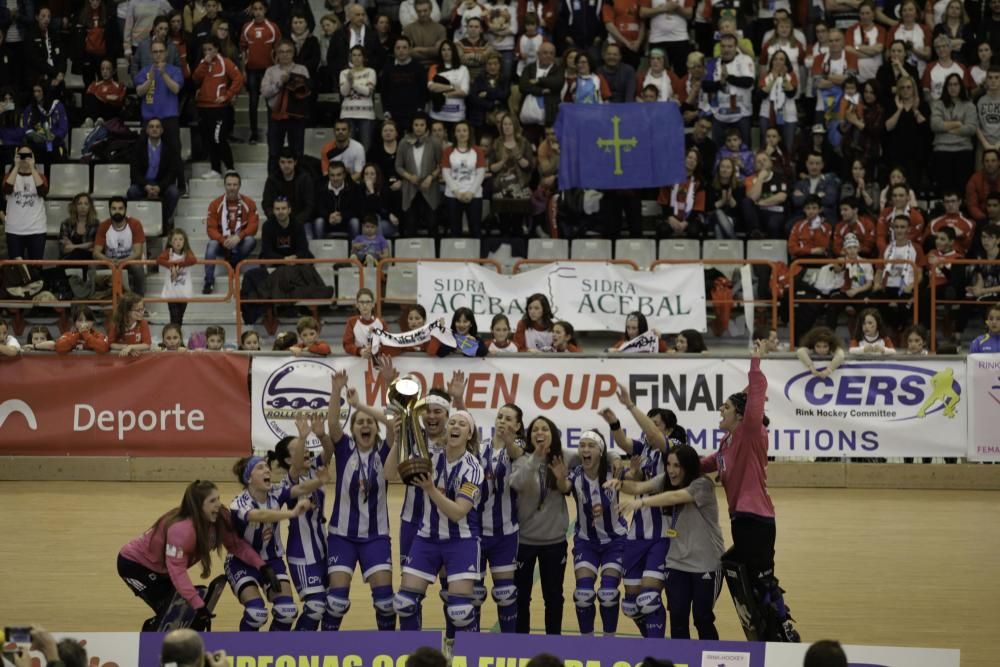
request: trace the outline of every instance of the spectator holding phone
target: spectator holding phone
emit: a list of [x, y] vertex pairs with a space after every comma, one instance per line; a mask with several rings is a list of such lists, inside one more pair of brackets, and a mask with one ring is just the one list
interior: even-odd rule
[[7, 199], [5, 216], [0, 218], [6, 226], [6, 239], [9, 258], [20, 258], [30, 260], [40, 260], [44, 258], [47, 223], [44, 201], [49, 186], [45, 176], [36, 168], [34, 153], [30, 146], [25, 145], [18, 149], [14, 166], [7, 175], [3, 183], [3, 192]]

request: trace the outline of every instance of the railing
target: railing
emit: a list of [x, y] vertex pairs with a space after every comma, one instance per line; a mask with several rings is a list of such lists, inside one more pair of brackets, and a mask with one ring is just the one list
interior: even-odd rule
[[[983, 301], [967, 297], [963, 299], [939, 299], [932, 278], [928, 278], [929, 303], [930, 339], [930, 348], [932, 352], [936, 352], [937, 334], [937, 305], [949, 306], [953, 305], [966, 306], [979, 306], [984, 308], [992, 304], [1000, 303], [1000, 293], [989, 300]], [[948, 259], [945, 263], [954, 266], [985, 265], [1000, 266], [1000, 260], [972, 259]], [[932, 272], [934, 268], [928, 265], [928, 273]]]
[[105, 260], [17, 260], [0, 260], [0, 271], [6, 266], [19, 266], [24, 265], [41, 269], [50, 267], [79, 268], [102, 269], [112, 272], [112, 294], [110, 299], [84, 299], [65, 301], [51, 301], [35, 302], [31, 299], [15, 299], [3, 300], [3, 304], [13, 311], [12, 329], [17, 336], [22, 335], [26, 325], [24, 311], [34, 307], [44, 307], [56, 309], [59, 315], [59, 327], [61, 332], [69, 328], [67, 310], [76, 305], [91, 305], [113, 307], [117, 301], [117, 293], [114, 289], [114, 280], [115, 266], [112, 262]]
[[[313, 265], [325, 264], [334, 265], [351, 265], [357, 267], [359, 271], [359, 283], [361, 287], [365, 286], [364, 267], [357, 259], [351, 258], [300, 258], [296, 259], [244, 259], [237, 266], [237, 275], [242, 275], [246, 269], [256, 266], [271, 266], [280, 265], [284, 266], [308, 264]], [[241, 296], [241, 289], [235, 289], [236, 306], [236, 340], [241, 338], [243, 325], [242, 308], [243, 304], [256, 304], [273, 306], [279, 304], [294, 304], [308, 306], [318, 320], [318, 307], [326, 305], [336, 304], [338, 300], [338, 293], [335, 286], [334, 298], [328, 299], [280, 298], [276, 299], [246, 299]], [[264, 315], [264, 326], [269, 335], [273, 335], [277, 331], [278, 322], [274, 315], [272, 308], [266, 308]]]
[[[700, 259], [670, 260], [657, 260], [650, 265], [650, 270], [654, 271], [657, 266], [664, 265], [674, 265], [699, 264], [713, 266], [730, 266], [739, 267], [744, 265], [759, 266], [766, 266], [770, 268], [773, 274], [777, 266], [777, 262], [761, 259], [719, 259], [704, 258]], [[754, 305], [761, 304], [769, 306], [771, 317], [771, 327], [777, 329], [778, 325], [779, 294], [771, 289], [771, 299], [754, 299], [750, 301], [742, 299], [731, 299], [719, 300], [711, 299], [710, 295], [706, 294], [706, 303], [713, 305], [730, 305], [734, 306], [749, 303]], [[750, 322], [746, 324], [751, 331], [754, 326], [754, 322]]]
[[866, 297], [854, 298], [831, 298], [824, 296], [820, 298], [806, 299], [800, 298], [796, 299], [795, 292], [796, 287], [795, 276], [802, 271], [801, 267], [817, 267], [832, 264], [842, 264], [838, 258], [802, 258], [794, 260], [790, 267], [790, 280], [788, 290], [789, 303], [788, 308], [789, 317], [788, 321], [790, 346], [794, 349], [795, 343], [795, 308], [796, 302], [821, 302], [825, 304], [841, 304], [846, 305], [869, 304], [896, 304], [909, 302], [912, 306], [912, 320], [915, 325], [918, 321], [919, 311], [919, 293], [921, 278], [920, 268], [912, 260], [892, 259], [888, 260], [860, 258], [857, 263], [867, 263], [879, 267], [888, 264], [905, 264], [910, 265], [914, 272], [914, 284], [910, 299], [897, 299]]
[[[376, 276], [376, 315], [381, 318], [383, 303], [386, 299], [384, 284], [386, 280], [386, 266], [397, 264], [414, 264], [419, 262], [428, 263], [476, 264], [493, 267], [498, 274], [503, 272], [502, 266], [494, 259], [434, 259], [406, 258], [388, 258], [378, 261]], [[416, 300], [408, 299], [393, 299], [390, 303], [416, 303]]]
[[588, 263], [597, 263], [616, 264], [629, 266], [635, 270], [639, 270], [638, 264], [632, 260], [624, 259], [567, 259], [524, 259], [516, 261], [512, 268], [512, 273], [516, 274], [520, 272], [521, 267], [531, 265], [541, 265], [559, 262]]

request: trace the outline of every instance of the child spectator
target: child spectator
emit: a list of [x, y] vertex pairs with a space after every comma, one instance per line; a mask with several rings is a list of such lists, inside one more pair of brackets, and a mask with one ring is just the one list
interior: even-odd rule
[[829, 256], [833, 231], [831, 224], [821, 216], [821, 199], [816, 195], [811, 194], [806, 197], [803, 211], [805, 217], [793, 225], [788, 242], [788, 251], [792, 258], [824, 257]]
[[656, 346], [654, 350], [651, 346], [634, 347], [622, 350], [628, 343], [645, 334], [649, 331], [648, 323], [645, 315], [638, 311], [633, 311], [627, 315], [624, 330], [624, 336], [606, 351], [611, 352], [622, 351], [626, 352], [657, 353], [667, 353], [667, 345], [657, 329], [652, 331], [656, 338]]
[[[876, 276], [876, 289], [884, 291], [888, 298], [907, 300], [912, 297], [918, 274], [926, 262], [922, 249], [910, 239], [911, 221], [907, 215], [898, 215], [892, 221], [893, 243], [885, 248], [883, 258], [887, 262]], [[889, 308], [893, 311], [892, 324], [897, 327], [905, 318], [905, 313], [909, 312], [910, 304], [890, 304]], [[897, 260], [891, 264], [889, 260]]]
[[[964, 283], [965, 272], [962, 267], [954, 269], [951, 260], [963, 258], [962, 252], [956, 249], [957, 235], [955, 227], [939, 227], [934, 237], [935, 247], [926, 254], [929, 275], [926, 288], [922, 290], [921, 314], [928, 319], [937, 315], [931, 311], [930, 303], [931, 289], [936, 293], [937, 298], [948, 300], [959, 299], [964, 292]], [[964, 329], [965, 321], [960, 315], [957, 333]], [[951, 311], [958, 306], [944, 306], [950, 317]]]
[[488, 344], [488, 353], [491, 355], [518, 353], [520, 351], [517, 345], [511, 337], [511, 332], [509, 320], [506, 315], [501, 313], [494, 316], [491, 323], [491, 332], [492, 338]]
[[[864, 260], [859, 255], [861, 244], [857, 237], [853, 234], [848, 233], [843, 240], [843, 252], [837, 263], [842, 266], [843, 285], [839, 288], [839, 294], [833, 294], [836, 299], [846, 298], [853, 299], [870, 292], [874, 289], [875, 269], [873, 264]], [[828, 327], [835, 330], [841, 314], [847, 306], [841, 303], [830, 303], [827, 309], [826, 322]]]
[[740, 173], [744, 175], [755, 173], [755, 160], [753, 152], [744, 144], [740, 131], [736, 127], [731, 127], [725, 131], [724, 145], [719, 150], [716, 156], [715, 167], [717, 168], [720, 161], [724, 158], [731, 158], [740, 166]]
[[[189, 274], [189, 267], [195, 264], [197, 260], [191, 248], [187, 234], [183, 229], [177, 228], [171, 232], [168, 243], [157, 259], [157, 264], [169, 270], [169, 278], [164, 282], [161, 297], [167, 299], [190, 299], [193, 293], [192, 280]], [[171, 323], [182, 325], [185, 312], [188, 304], [184, 302], [168, 302], [168, 309]]]
[[259, 335], [256, 331], [250, 330], [246, 330], [241, 335], [239, 349], [245, 351], [259, 351], [261, 348]]
[[458, 352], [469, 357], [475, 356], [484, 358], [488, 353], [488, 348], [479, 336], [474, 314], [470, 308], [462, 307], [456, 310], [452, 318], [451, 329], [456, 341], [456, 347], [452, 347], [435, 338], [430, 339], [427, 352], [430, 356], [445, 357]]
[[107, 337], [102, 333], [94, 328], [96, 319], [92, 310], [87, 305], [79, 305], [74, 307], [72, 311], [73, 327], [56, 341], [55, 346], [56, 353], [65, 354], [77, 349], [89, 350], [101, 354], [107, 353], [110, 347]]
[[384, 323], [373, 315], [375, 302], [374, 294], [369, 288], [361, 288], [356, 294], [356, 306], [359, 314], [351, 317], [346, 323], [343, 338], [343, 348], [348, 355], [366, 358], [371, 358], [370, 331], [375, 328], [384, 328]]
[[883, 355], [894, 355], [896, 351], [892, 339], [885, 334], [881, 316], [877, 308], [867, 308], [860, 313], [852, 341], [851, 339], [849, 353], [854, 354]]
[[207, 327], [205, 331], [205, 351], [223, 351], [225, 347], [225, 340], [226, 336], [225, 329], [221, 326], [213, 325]]
[[364, 265], [374, 267], [380, 260], [392, 256], [389, 243], [379, 230], [379, 223], [377, 217], [369, 214], [365, 216], [361, 224], [361, 233], [355, 237], [352, 243], [352, 253], [355, 258]]
[[[425, 326], [427, 316], [425, 308], [418, 304], [414, 304], [406, 311], [402, 315], [399, 321], [400, 326], [400, 330], [404, 332], [416, 330]], [[385, 354], [392, 357], [405, 353], [417, 352], [426, 354], [429, 342], [423, 344], [406, 347], [399, 347], [383, 346], [379, 354]], [[444, 320], [442, 317], [440, 321], [443, 327]]]
[[553, 335], [552, 346], [549, 351], [557, 353], [565, 353], [563, 352], [578, 353], [581, 351], [575, 338], [575, 328], [568, 322], [564, 321], [560, 321], [553, 324]]
[[519, 350], [527, 352], [539, 352], [552, 347], [552, 340], [553, 313], [548, 299], [544, 294], [536, 293], [528, 297], [526, 305], [525, 314], [518, 323], [514, 336], [514, 342]]
[[969, 354], [986, 353], [996, 354], [1000, 353], [1000, 302], [989, 307], [986, 318], [986, 323], [987, 333], [976, 338], [972, 342], [969, 349]]
[[687, 329], [682, 331], [675, 337], [673, 350], [668, 350], [668, 352], [680, 354], [699, 354], [707, 352], [708, 350], [701, 333], [692, 329]]
[[[845, 357], [844, 345], [840, 338], [829, 327], [815, 327], [804, 336], [801, 342], [801, 346], [796, 350], [796, 354], [799, 359], [809, 370], [813, 376], [825, 378], [830, 376], [844, 361]], [[831, 357], [830, 363], [825, 367], [818, 370], [815, 365], [815, 359]]]
[[834, 256], [842, 256], [846, 237], [851, 234], [859, 244], [858, 253], [864, 257], [874, 257], [876, 252], [876, 230], [875, 223], [867, 213], [862, 214], [862, 201], [856, 197], [845, 197], [839, 202], [840, 220], [834, 228], [832, 244]]
[[[992, 300], [1000, 294], [1000, 264], [984, 264], [970, 265], [971, 277], [971, 284], [967, 289], [968, 298]], [[1000, 225], [994, 224], [989, 224], [982, 229], [980, 235], [981, 251], [976, 254], [976, 258], [991, 261], [1000, 260]]]
[[45, 325], [35, 325], [30, 328], [27, 339], [30, 342], [24, 346], [24, 350], [43, 351], [55, 351], [55, 342], [52, 337], [50, 330]]
[[536, 14], [530, 13], [525, 15], [524, 22], [524, 32], [517, 40], [516, 52], [517, 62], [516, 71], [519, 78], [527, 66], [537, 63], [537, 59], [538, 49], [544, 41], [544, 37], [539, 33], [539, 20]]
[[916, 324], [910, 326], [903, 332], [902, 339], [905, 344], [905, 354], [915, 356], [928, 356], [927, 344], [928, 338], [928, 332], [922, 325]]
[[296, 333], [292, 332], [280, 332], [275, 338], [272, 348], [273, 351], [287, 351], [297, 344], [298, 340]]
[[17, 338], [9, 333], [9, 325], [6, 320], [0, 319], [0, 356], [14, 357], [19, 355], [21, 351], [21, 346]]
[[161, 337], [161, 341], [159, 344], [159, 349], [164, 352], [187, 351], [183, 343], [183, 333], [181, 327], [178, 323], [171, 322], [165, 325], [162, 330]]
[[152, 339], [142, 297], [133, 293], [125, 293], [119, 300], [112, 317], [112, 323], [109, 328], [108, 335], [111, 350], [116, 351], [122, 356], [129, 356], [138, 357], [140, 352], [151, 350]]
[[290, 351], [298, 357], [305, 352], [317, 355], [326, 356], [331, 353], [331, 349], [329, 345], [319, 339], [319, 335], [320, 325], [314, 317], [308, 316], [300, 318], [297, 323], [298, 343], [290, 348]]

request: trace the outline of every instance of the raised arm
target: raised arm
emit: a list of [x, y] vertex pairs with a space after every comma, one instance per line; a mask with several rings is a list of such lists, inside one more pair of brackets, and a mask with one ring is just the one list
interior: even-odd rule
[[331, 455], [332, 453], [332, 443], [340, 440], [343, 435], [343, 429], [340, 418], [340, 412], [339, 408], [342, 394], [347, 382], [347, 371], [342, 369], [333, 373], [331, 377], [331, 389], [328, 406], [327, 417], [327, 426], [331, 443]]
[[764, 406], [766, 398], [767, 380], [760, 368], [761, 356], [767, 348], [762, 341], [756, 340], [751, 355], [751, 361], [748, 379], [747, 402], [742, 422], [745, 427], [759, 428], [763, 426]]
[[644, 507], [664, 507], [685, 504], [694, 502], [693, 496], [685, 489], [661, 492], [652, 496], [644, 496], [635, 498], [625, 501], [619, 502], [619, 512], [626, 513], [630, 511], [635, 511]]
[[622, 404], [627, 409], [643, 431], [650, 446], [662, 452], [666, 452], [667, 446], [667, 441], [665, 436], [655, 425], [650, 417], [641, 410], [637, 408], [634, 401], [627, 390], [622, 384], [618, 384], [617, 393], [617, 397]]

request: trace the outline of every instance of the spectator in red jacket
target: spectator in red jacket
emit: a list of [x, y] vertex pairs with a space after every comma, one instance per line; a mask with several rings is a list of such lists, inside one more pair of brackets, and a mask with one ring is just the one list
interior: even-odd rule
[[74, 323], [72, 328], [61, 336], [56, 342], [55, 347], [56, 352], [60, 354], [67, 354], [72, 351], [78, 349], [90, 350], [99, 354], [107, 353], [111, 347], [106, 336], [95, 328], [95, 317], [92, 310], [86, 305], [74, 306], [72, 318]]
[[986, 219], [985, 205], [987, 194], [1000, 191], [1000, 151], [989, 149], [983, 152], [983, 166], [982, 170], [975, 172], [968, 182], [966, 189], [966, 207], [975, 222], [980, 222]]
[[833, 255], [838, 257], [844, 255], [844, 242], [848, 234], [853, 234], [858, 244], [858, 254], [863, 257], [876, 257], [876, 229], [875, 222], [870, 216], [860, 214], [861, 200], [856, 197], [846, 197], [840, 203], [840, 221], [835, 226], [832, 240], [833, 248]]
[[[259, 220], [255, 202], [247, 196], [240, 194], [241, 176], [237, 171], [228, 171], [224, 177], [225, 194], [212, 201], [209, 206], [206, 223], [209, 240], [206, 250], [206, 260], [225, 258], [234, 268], [242, 259], [249, 257], [256, 245], [256, 236]], [[203, 294], [212, 294], [214, 290], [215, 265], [209, 264], [205, 268]]]
[[789, 237], [788, 246], [789, 253], [793, 258], [816, 257], [824, 257], [829, 255], [833, 233], [832, 226], [821, 216], [821, 201], [816, 195], [808, 195], [804, 205], [804, 218], [794, 224]]
[[196, 99], [199, 118], [199, 126], [203, 144], [209, 154], [212, 169], [202, 176], [206, 178], [219, 178], [223, 162], [229, 170], [233, 168], [234, 162], [228, 139], [234, 124], [233, 98], [238, 94], [244, 83], [244, 77], [234, 62], [220, 54], [220, 43], [216, 37], [209, 37], [202, 45], [204, 57], [192, 74], [192, 79], [197, 86]]
[[320, 340], [319, 335], [320, 325], [314, 317], [310, 316], [304, 316], [299, 319], [297, 323], [297, 331], [299, 338], [298, 343], [289, 349], [294, 355], [299, 356], [305, 352], [325, 356], [329, 355], [331, 351], [329, 344]]

